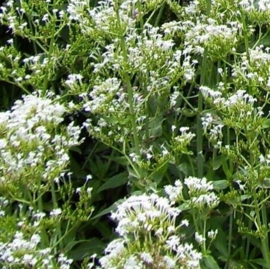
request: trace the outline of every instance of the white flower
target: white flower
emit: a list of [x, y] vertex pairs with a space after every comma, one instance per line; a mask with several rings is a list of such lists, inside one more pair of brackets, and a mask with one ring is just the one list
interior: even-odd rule
[[184, 182], [186, 186], [191, 190], [189, 191], [197, 191], [195, 190], [202, 191], [208, 191], [213, 190], [213, 186], [212, 182], [207, 182], [207, 179], [204, 177], [200, 179], [200, 178], [193, 177], [189, 176], [191, 177], [186, 178]]
[[170, 225], [167, 230], [169, 235], [170, 234], [171, 234], [175, 232], [176, 231], [176, 227], [172, 225]]
[[178, 236], [174, 235], [173, 235], [171, 236], [170, 236], [166, 242], [167, 246], [173, 250], [177, 250], [176, 249], [180, 244], [180, 238]]
[[198, 269], [200, 264], [200, 260], [202, 259], [202, 254], [193, 249], [193, 246], [190, 244], [180, 244], [177, 249], [177, 257], [181, 260], [185, 260], [187, 266], [189, 266], [186, 268], [194, 268]]
[[210, 232], [209, 230], [207, 234], [210, 239], [214, 239], [216, 236], [218, 232], [217, 228], [215, 231], [211, 230]]
[[205, 206], [209, 207], [207, 208], [212, 208], [216, 207], [219, 203], [219, 198], [215, 195], [217, 194], [212, 193], [208, 193], [206, 194], [201, 194], [200, 196], [196, 197], [192, 197], [191, 200], [194, 205], [195, 206], [201, 208]]
[[169, 197], [169, 200], [173, 203], [174, 203], [179, 199], [182, 197], [182, 191], [183, 187], [181, 182], [180, 180], [176, 180], [175, 185], [176, 186], [166, 185], [164, 188], [164, 189], [166, 193]]
[[189, 225], [189, 221], [185, 219], [186, 220], [182, 220], [181, 222], [181, 226], [185, 226], [188, 227]]
[[176, 262], [173, 258], [168, 256], [164, 256], [163, 259], [164, 262], [166, 266], [166, 269], [172, 269], [176, 268], [175, 265], [176, 267]]
[[90, 181], [88, 180], [92, 179], [92, 175], [87, 175], [86, 177], [86, 181]]
[[33, 234], [31, 238], [31, 242], [35, 244], [36, 245], [40, 242], [41, 238], [40, 235], [36, 234]]
[[0, 139], [0, 150], [5, 148], [7, 145], [7, 140], [5, 139]]
[[207, 240], [201, 235], [197, 232], [195, 234], [195, 238], [198, 243], [201, 244]]
[[62, 212], [63, 211], [59, 208], [57, 209], [53, 209], [50, 213], [51, 216], [57, 216], [61, 214]]
[[129, 257], [123, 267], [123, 269], [143, 269], [144, 267], [143, 268], [143, 263], [139, 261], [137, 257], [134, 255], [133, 255]]
[[179, 129], [181, 133], [186, 133], [189, 129], [189, 127], [182, 127]]
[[68, 76], [68, 80], [66, 80], [66, 84], [68, 84], [70, 86], [77, 82], [78, 80], [80, 83], [83, 77], [82, 75], [78, 74], [71, 74], [69, 75]]
[[140, 254], [141, 259], [148, 264], [151, 264], [153, 261], [153, 259], [150, 253], [144, 252]]
[[218, 91], [215, 91], [206, 86], [200, 86], [200, 88], [199, 88], [205, 98], [214, 98], [212, 99], [220, 97], [223, 95]]

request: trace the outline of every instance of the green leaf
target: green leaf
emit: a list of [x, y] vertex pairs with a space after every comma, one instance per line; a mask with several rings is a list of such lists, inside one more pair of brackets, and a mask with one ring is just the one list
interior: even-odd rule
[[216, 238], [213, 243], [213, 244], [218, 251], [219, 251], [222, 256], [221, 255], [221, 260], [227, 261], [229, 255], [228, 250], [228, 248], [226, 242], [226, 234], [221, 230], [219, 230]]
[[112, 236], [112, 227], [108, 223], [101, 221], [103, 220], [98, 220], [94, 226], [93, 224], [94, 229], [98, 231], [100, 234], [100, 238], [102, 238], [102, 240], [107, 241], [105, 240], [110, 240]]
[[252, 260], [249, 260], [256, 264], [260, 265], [262, 269], [263, 268], [269, 268], [268, 265], [264, 259], [256, 259]]
[[260, 183], [260, 187], [265, 188], [263, 189], [267, 189], [270, 188], [270, 178], [267, 178], [263, 179]]
[[229, 260], [228, 267], [230, 269], [242, 269], [247, 268], [243, 266], [245, 265], [243, 265], [237, 261], [232, 261], [234, 260], [230, 261]]
[[70, 154], [70, 168], [74, 175], [79, 178], [85, 178], [87, 176], [86, 172], [83, 171], [81, 165], [79, 165], [74, 157]]
[[262, 125], [262, 129], [269, 128], [270, 128], [270, 119], [266, 119], [263, 123]]
[[215, 190], [217, 190], [217, 191], [226, 189], [229, 185], [227, 180], [216, 180], [218, 181], [213, 181], [213, 185]]
[[158, 137], [162, 135], [162, 124], [165, 119], [164, 120], [163, 116], [161, 117], [155, 117], [150, 119], [149, 122], [149, 135], [151, 138], [154, 137]]
[[105, 158], [112, 161], [117, 162], [119, 164], [125, 166], [123, 165], [127, 165], [127, 158], [124, 156], [119, 157], [111, 156], [104, 156], [104, 158]]
[[68, 257], [74, 260], [75, 261], [81, 260], [87, 256], [90, 256], [96, 253], [96, 254], [101, 255], [105, 246], [105, 244], [99, 239], [95, 237], [94, 237], [89, 240], [84, 240], [77, 242], [77, 248], [76, 246], [74, 250], [72, 250], [68, 253]]
[[194, 117], [198, 114], [197, 109], [191, 109], [185, 108], [181, 110], [182, 114], [186, 117]]
[[247, 195], [241, 195], [241, 201], [247, 200], [247, 199], [251, 198], [251, 195], [245, 194]]
[[220, 157], [219, 157], [215, 158], [216, 159], [212, 162], [213, 170], [215, 171], [219, 169], [222, 164], [222, 158]]
[[168, 162], [165, 162], [152, 173], [151, 173], [150, 177], [155, 181], [157, 185], [160, 183], [163, 178], [165, 173], [167, 172], [168, 166]]
[[130, 181], [135, 180], [136, 181], [140, 179], [139, 176], [140, 175], [137, 175], [135, 171], [129, 166], [127, 167], [128, 173], [128, 178]]
[[177, 166], [178, 170], [184, 174], [186, 176], [188, 176], [190, 171], [190, 167], [189, 164], [185, 163], [183, 163]]
[[72, 250], [74, 246], [79, 242], [77, 241], [76, 240], [77, 234], [79, 225], [76, 225], [76, 224], [72, 226], [71, 230], [69, 230], [67, 234], [64, 237], [62, 242], [64, 247], [63, 252], [66, 253]]
[[220, 269], [220, 268], [217, 263], [212, 256], [208, 256], [208, 255], [204, 257], [203, 256], [203, 261], [207, 269]]
[[123, 199], [121, 199], [119, 200], [112, 205], [107, 208], [103, 210], [95, 216], [93, 217], [91, 217], [91, 219], [95, 219], [108, 214], [111, 213], [111, 212], [116, 210], [118, 204], [122, 202], [120, 201], [123, 201]]
[[222, 168], [227, 178], [230, 178], [231, 176], [231, 172], [228, 166], [227, 161], [227, 157], [223, 156], [222, 157]]
[[268, 34], [258, 42], [257, 46], [261, 45], [268, 46], [270, 45], [270, 35]]
[[128, 176], [127, 172], [123, 172], [106, 180], [106, 182], [96, 191], [99, 192], [100, 192], [107, 189], [110, 189], [118, 187], [127, 183], [129, 179], [128, 180]]
[[121, 121], [120, 119], [116, 117], [111, 116], [109, 117], [105, 117], [103, 118], [107, 121], [106, 122], [113, 124], [119, 124], [123, 125], [127, 124], [130, 120], [130, 119], [131, 118], [127, 117], [124, 119], [121, 118]]
[[261, 243], [260, 239], [259, 239], [255, 237], [253, 237], [255, 236], [251, 234], [247, 234], [245, 235], [252, 245], [256, 247], [258, 249], [262, 248], [261, 247]]
[[82, 153], [81, 149], [77, 146], [72, 146], [70, 149], [70, 151], [76, 152], [80, 154], [82, 154]]
[[183, 211], [191, 209], [191, 207], [189, 203], [183, 202], [178, 208]]
[[96, 156], [95, 160], [91, 159], [89, 161], [89, 167], [91, 167], [92, 176], [93, 175], [99, 179], [103, 179], [105, 177], [109, 167], [108, 166], [108, 162], [107, 160], [105, 164], [104, 161], [101, 160], [101, 158], [97, 157]]

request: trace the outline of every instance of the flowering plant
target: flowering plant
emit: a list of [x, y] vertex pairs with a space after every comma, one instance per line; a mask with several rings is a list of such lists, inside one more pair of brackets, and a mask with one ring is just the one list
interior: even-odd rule
[[102, 1], [74, 0], [19, 1], [7, 0], [0, 6], [0, 78], [1, 82], [0, 143], [0, 231], [0, 263], [3, 268], [124, 268], [270, 268], [269, 235], [269, 138], [269, 58], [269, 0], [205, 0], [183, 1], [159, 0], [106, 0]]

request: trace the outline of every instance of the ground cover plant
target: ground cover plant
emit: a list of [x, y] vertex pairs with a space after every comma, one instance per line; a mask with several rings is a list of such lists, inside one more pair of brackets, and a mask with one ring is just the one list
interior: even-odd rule
[[43, 0], [6, 0], [0, 6], [0, 108], [0, 268], [12, 269], [43, 268], [83, 268], [129, 269], [140, 268], [163, 269], [167, 268], [186, 269], [192, 268], [213, 269], [270, 268], [269, 215], [270, 161], [269, 119], [270, 65], [270, 0], [204, 0], [184, 1], [162, 0]]

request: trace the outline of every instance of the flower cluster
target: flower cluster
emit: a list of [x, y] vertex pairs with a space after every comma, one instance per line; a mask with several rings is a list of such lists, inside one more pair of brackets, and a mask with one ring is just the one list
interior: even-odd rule
[[[175, 180], [174, 186], [170, 185], [165, 186], [164, 189], [169, 198], [169, 199], [172, 204], [186, 202], [191, 208], [204, 209], [212, 209], [216, 207], [219, 203], [219, 198], [214, 192], [213, 182], [208, 182], [206, 178], [199, 178], [189, 176], [184, 181], [184, 186], [180, 180]], [[185, 185], [188, 189], [188, 194], [189, 196], [187, 200], [183, 195], [183, 188]]]
[[[77, 245], [67, 240], [75, 236], [78, 222], [88, 221], [92, 210], [89, 202], [91, 192], [101, 196], [93, 201], [98, 201], [106, 188], [117, 188], [128, 181], [131, 192], [139, 190], [145, 194], [129, 196], [111, 216], [118, 224], [116, 231], [120, 238], [111, 242], [100, 260], [101, 268], [199, 268], [203, 264], [218, 268], [209, 257], [211, 242], [216, 236], [209, 218], [221, 200], [232, 209], [221, 218], [224, 203], [218, 211], [220, 227], [230, 227], [227, 250], [215, 250], [223, 267], [229, 268], [239, 254], [232, 251], [240, 249], [233, 228], [236, 210], [240, 209], [242, 224], [257, 227], [256, 241], [244, 236], [246, 249], [242, 253], [262, 253], [267, 269], [270, 265], [267, 224], [269, 217], [266, 209], [269, 198], [266, 190], [270, 184], [269, 126], [270, 56], [268, 26], [270, 22], [269, 0], [196, 0], [192, 1], [134, 0], [71, 0], [67, 1], [7, 0], [0, 6], [0, 23], [5, 29], [0, 49], [0, 79], [3, 89], [0, 94], [1, 104], [0, 123], [0, 195], [4, 197], [0, 202], [0, 232], [10, 225], [10, 233], [0, 235], [0, 265], [6, 267], [69, 268], [72, 261], [59, 254]], [[94, 169], [99, 180], [85, 183], [83, 187], [67, 173], [70, 157], [81, 152], [76, 146], [81, 143], [81, 128], [66, 122], [75, 118], [91, 136], [80, 158], [73, 158], [70, 167], [80, 179]], [[17, 91], [27, 93], [10, 108], [14, 98], [10, 94]], [[111, 168], [116, 162], [125, 178], [111, 175], [119, 169]], [[168, 198], [158, 196], [161, 186]], [[218, 195], [213, 189], [217, 185], [224, 194]], [[69, 119], [63, 118], [68, 110], [74, 113]], [[194, 245], [187, 244], [185, 235], [189, 235]], [[111, 233], [104, 235], [103, 241], [111, 240]], [[121, 199], [122, 192], [117, 192], [113, 199]], [[45, 95], [49, 90], [62, 96]], [[201, 254], [194, 250], [195, 245], [201, 248]], [[29, 94], [34, 89], [40, 89], [39, 93]], [[100, 221], [103, 208], [95, 220]], [[15, 232], [18, 223], [22, 232]], [[171, 185], [173, 178], [180, 178]], [[45, 263], [48, 257], [54, 261]]]
[[176, 180], [174, 184], [175, 186], [170, 185], [166, 185], [164, 188], [165, 191], [168, 196], [168, 197], [172, 204], [176, 203], [174, 202], [179, 202], [183, 200], [182, 192], [183, 186], [180, 180]]
[[185, 36], [186, 38], [186, 44], [192, 52], [202, 55], [206, 49], [209, 54], [214, 60], [223, 58], [227, 56], [233, 49], [237, 44], [239, 37], [239, 33], [241, 30], [241, 25], [237, 22], [230, 21], [227, 25], [219, 25], [217, 21], [213, 19], [208, 18], [206, 23], [199, 22], [196, 24], [192, 22], [187, 25], [185, 21], [183, 24], [186, 24], [182, 27], [186, 32]]
[[79, 144], [80, 128], [71, 123], [61, 135], [57, 134], [57, 129], [59, 125], [63, 120], [64, 113], [68, 110], [62, 105], [57, 103], [53, 103], [49, 98], [39, 97], [38, 94], [25, 96], [20, 100], [16, 101], [10, 111], [0, 112], [0, 131], [2, 138], [0, 141], [0, 153], [1, 159], [0, 163], [1, 179], [1, 184], [8, 184], [20, 180], [32, 189], [36, 186], [40, 185], [41, 181], [47, 182], [56, 181], [60, 175], [65, 169], [69, 161], [68, 151], [70, 147]]
[[[68, 218], [69, 223], [74, 223], [87, 219], [92, 210], [90, 205], [82, 214], [82, 209], [89, 200], [91, 189], [87, 189], [86, 185], [80, 189], [80, 197], [75, 210], [71, 210], [70, 202], [65, 200], [67, 195], [72, 196], [72, 185], [66, 182], [65, 187], [71, 186], [69, 193], [60, 187], [60, 181], [65, 181], [67, 168], [70, 160], [69, 155], [70, 148], [79, 144], [83, 141], [80, 137], [81, 127], [75, 126], [74, 122], [63, 126], [64, 117], [68, 110], [65, 106], [56, 101], [57, 97], [50, 94], [43, 96], [40, 92], [36, 92], [31, 95], [27, 95], [16, 101], [10, 110], [0, 113], [0, 193], [5, 199], [1, 203], [2, 220], [1, 225], [8, 228], [8, 237], [2, 236], [0, 242], [0, 264], [5, 268], [55, 268], [69, 269], [72, 261], [62, 254], [55, 258], [55, 249], [50, 248], [51, 239], [47, 237], [45, 230], [55, 239], [60, 240], [62, 236], [60, 225], [64, 218]], [[52, 194], [52, 201], [47, 204], [52, 207], [50, 213], [43, 208], [44, 197], [50, 190]], [[55, 192], [56, 187], [63, 199], [60, 207], [56, 199]], [[19, 203], [18, 208], [13, 215], [7, 214], [12, 209], [14, 201]], [[20, 232], [15, 232], [19, 228]]]
[[[213, 120], [213, 116], [209, 113], [204, 115], [202, 119], [204, 131], [211, 129], [212, 134], [209, 135], [212, 136], [216, 133], [216, 137], [222, 138], [221, 128], [225, 125], [233, 128], [239, 133], [242, 129], [246, 132], [258, 130], [262, 127], [264, 113], [262, 107], [258, 106], [255, 110], [254, 107], [258, 100], [254, 97], [246, 92], [247, 91], [241, 89], [237, 90], [234, 94], [230, 94], [229, 96], [223, 97], [221, 92], [219, 92], [212, 90], [207, 87], [201, 87], [200, 89], [206, 100], [210, 101], [209, 102], [215, 110], [216, 115], [215, 116], [216, 120]], [[228, 95], [225, 92], [224, 95]], [[214, 126], [214, 129], [210, 128]]]
[[[145, 194], [136, 196], [134, 195], [122, 202], [111, 216], [118, 224], [116, 231], [120, 237], [109, 244], [105, 251], [105, 256], [100, 259], [101, 268], [132, 268], [129, 266], [136, 266], [133, 268], [147, 268], [152, 265], [157, 266], [157, 268], [176, 268], [176, 266], [181, 266], [178, 268], [200, 268], [199, 262], [202, 257], [201, 253], [195, 251], [192, 245], [184, 242], [181, 227], [189, 225], [188, 221], [183, 219], [177, 227], [176, 218], [181, 214], [181, 210], [173, 205], [176, 204], [189, 203], [192, 208], [205, 209], [212, 209], [218, 205], [219, 199], [213, 191], [213, 186], [212, 182], [207, 182], [206, 178], [201, 179], [193, 177], [188, 177], [183, 184], [180, 180], [175, 181], [174, 186], [170, 185], [165, 186], [164, 190], [168, 198], [161, 197], [154, 193], [149, 195]], [[183, 193], [184, 184], [188, 188], [189, 200], [185, 199]], [[209, 231], [209, 237], [211, 241], [215, 238], [217, 232]], [[196, 232], [194, 239], [202, 241], [201, 236]]]
[[219, 198], [213, 191], [212, 193], [213, 188], [214, 190], [212, 182], [207, 182], [207, 179], [205, 178], [200, 179], [195, 177], [189, 177], [185, 179], [185, 184], [188, 188], [189, 189], [188, 194], [189, 192], [191, 206], [200, 209], [205, 209], [203, 208], [211, 209], [215, 208], [219, 203]]
[[200, 268], [199, 263], [202, 257], [201, 253], [197, 252], [194, 248], [192, 244], [185, 243], [180, 235], [180, 230], [183, 225], [188, 225], [183, 221], [180, 226], [176, 226], [176, 217], [182, 212], [177, 208], [172, 206], [171, 202], [167, 198], [161, 197], [156, 194], [148, 195], [144, 194], [136, 196], [131, 196], [119, 205], [116, 212], [112, 213], [112, 218], [118, 222], [116, 230], [121, 237], [111, 242], [105, 250], [105, 256], [100, 259], [101, 268], [149, 268], [150, 265], [159, 268]]
[[62, 269], [69, 269], [72, 262], [72, 260], [67, 258], [61, 253], [56, 260], [52, 252], [52, 249], [48, 248], [41, 249], [37, 246], [40, 242], [40, 236], [38, 233], [34, 234], [29, 238], [25, 238], [24, 233], [20, 232], [16, 232], [13, 239], [8, 243], [4, 243], [0, 242], [0, 263], [5, 269], [12, 268], [18, 268], [19, 265], [21, 269], [22, 268], [30, 268], [53, 269], [57, 264], [57, 268]]

